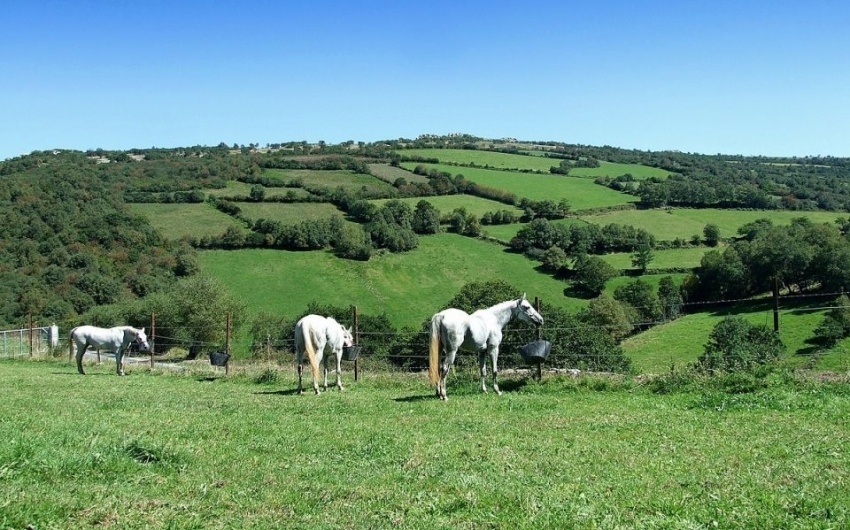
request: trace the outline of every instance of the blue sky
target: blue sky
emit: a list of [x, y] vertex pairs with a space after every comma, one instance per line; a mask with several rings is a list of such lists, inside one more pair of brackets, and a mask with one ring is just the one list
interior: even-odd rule
[[536, 1], [433, 1], [289, 2], [251, 0], [238, 2], [110, 0], [86, 1], [5, 0], [0, 8], [0, 160], [46, 148], [115, 149], [302, 141], [365, 141], [459, 132], [490, 138], [510, 137], [640, 149], [771, 156], [850, 155], [850, 3], [843, 1]]

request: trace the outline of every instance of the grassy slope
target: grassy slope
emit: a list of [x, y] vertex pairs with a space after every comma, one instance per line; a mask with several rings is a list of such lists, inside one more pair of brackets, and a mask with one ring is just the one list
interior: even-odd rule
[[[446, 195], [444, 196], [422, 197], [396, 199], [407, 204], [414, 210], [419, 201], [424, 200], [430, 203], [439, 210], [441, 215], [446, 215], [458, 208], [466, 208], [467, 212], [474, 214], [480, 218], [484, 213], [506, 210], [510, 211], [519, 216], [523, 213], [521, 209], [495, 201], [474, 196], [464, 195]], [[370, 201], [380, 205], [385, 203], [390, 199], [382, 199]]]
[[[533, 200], [559, 200], [566, 197], [573, 210], [578, 210], [635, 203], [638, 198], [595, 184], [590, 179], [550, 175], [531, 174], [434, 164], [423, 164], [427, 167], [450, 173], [454, 175], [461, 174], [469, 180], [485, 186], [508, 191], [515, 194], [519, 198], [525, 198]], [[419, 164], [403, 163], [403, 167], [411, 169]]]
[[712, 222], [720, 228], [722, 238], [735, 236], [739, 227], [749, 222], [762, 218], [769, 218], [777, 225], [789, 224], [793, 218], [806, 217], [815, 222], [833, 223], [837, 218], [847, 216], [836, 212], [810, 212], [698, 209], [689, 209], [675, 208], [668, 210], [628, 210], [608, 212], [601, 214], [581, 216], [584, 221], [601, 225], [612, 223], [630, 225], [647, 230], [661, 240], [672, 240], [676, 238], [690, 239], [694, 234], [702, 237], [704, 226]]
[[[776, 386], [756, 394], [737, 395], [706, 393], [653, 395], [641, 388], [596, 392], [589, 388], [606, 383], [546, 376], [542, 382], [505, 378], [503, 397], [479, 394], [471, 372], [458, 373], [449, 381], [449, 403], [434, 399], [422, 375], [378, 375], [368, 370], [343, 393], [333, 391], [317, 397], [292, 395], [294, 369], [270, 367], [273, 384], [258, 384], [247, 373], [214, 378], [209, 367], [193, 376], [151, 375], [143, 368], [122, 379], [110, 374], [109, 366], [91, 367], [89, 376], [81, 377], [65, 362], [0, 361], [0, 385], [4, 390], [0, 443], [0, 528], [412, 528], [703, 528], [808, 528], [846, 528], [850, 522], [847, 450], [850, 445], [850, 396], [838, 386]], [[45, 400], [45, 387], [57, 398]]]
[[205, 236], [216, 236], [225, 232], [228, 227], [233, 226], [244, 229], [244, 224], [228, 215], [220, 212], [208, 204], [204, 203], [196, 204], [157, 204], [129, 204], [130, 209], [135, 213], [147, 217], [152, 226], [160, 231], [167, 239], [179, 239], [184, 236], [193, 236], [199, 238]]
[[284, 224], [295, 224], [308, 219], [325, 219], [334, 216], [342, 217], [346, 215], [330, 203], [275, 203], [271, 202], [257, 203], [244, 202], [238, 204], [244, 215], [255, 221], [263, 218], [269, 220], [278, 221]]
[[[547, 158], [540, 156], [529, 156], [477, 150], [447, 149], [410, 149], [398, 151], [400, 155], [428, 158], [436, 158], [442, 163], [486, 165], [496, 169], [511, 169], [541, 171], [547, 174], [552, 166], [558, 166], [561, 160], [556, 158]], [[585, 177], [591, 177], [604, 176], [615, 177], [629, 173], [639, 180], [649, 178], [654, 176], [664, 178], [668, 177], [668, 172], [661, 169], [635, 164], [622, 164], [601, 161], [599, 168], [575, 168], [570, 171], [570, 176]], [[464, 173], [465, 167], [457, 171]]]
[[362, 312], [374, 314], [386, 313], [394, 324], [416, 326], [437, 311], [468, 282], [495, 279], [505, 280], [526, 291], [529, 297], [537, 296], [551, 304], [573, 309], [583, 306], [583, 301], [563, 297], [564, 283], [534, 271], [535, 263], [522, 256], [506, 252], [500, 246], [451, 234], [421, 237], [419, 248], [404, 254], [380, 254], [365, 262], [338, 259], [328, 252], [295, 252], [268, 250], [202, 251], [199, 256], [202, 269], [221, 279], [232, 291], [246, 300], [252, 312], [266, 311], [293, 316], [299, 313], [312, 301], [344, 306], [357, 305]]

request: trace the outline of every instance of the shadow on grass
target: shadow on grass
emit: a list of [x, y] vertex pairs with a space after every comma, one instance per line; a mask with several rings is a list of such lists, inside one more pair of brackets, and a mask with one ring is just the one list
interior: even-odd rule
[[[297, 389], [292, 389], [278, 390], [274, 390], [255, 392], [254, 395], [278, 395], [282, 396], [293, 395], [300, 395]], [[306, 392], [303, 394], [307, 397], [308, 393]], [[312, 389], [309, 394], [312, 395]]]

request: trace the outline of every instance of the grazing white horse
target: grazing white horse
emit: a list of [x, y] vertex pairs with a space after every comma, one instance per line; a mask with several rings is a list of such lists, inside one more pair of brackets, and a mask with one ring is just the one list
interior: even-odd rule
[[96, 349], [103, 349], [115, 352], [117, 367], [117, 374], [123, 377], [124, 373], [123, 357], [131, 343], [138, 341], [141, 351], [148, 351], [150, 348], [144, 328], [139, 329], [129, 326], [120, 326], [109, 328], [102, 328], [89, 325], [84, 325], [73, 328], [70, 333], [70, 347], [76, 346], [76, 361], [79, 374], [85, 374], [82, 364], [82, 360], [86, 350], [90, 346]]
[[[458, 349], [478, 352], [482, 391], [487, 392], [486, 383], [486, 364], [485, 353], [489, 353], [492, 363], [493, 390], [501, 396], [497, 383], [497, 362], [500, 344], [502, 340], [502, 328], [514, 317], [539, 325], [543, 324], [543, 317], [530, 305], [524, 293], [519, 299], [506, 301], [485, 309], [477, 310], [470, 315], [460, 309], [450, 308], [439, 312], [432, 317], [431, 323], [429, 357], [429, 380], [436, 388], [436, 394], [441, 400], [446, 400], [446, 377], [454, 362]], [[441, 364], [439, 360], [441, 350], [444, 356]]]
[[341, 378], [341, 364], [342, 348], [353, 346], [353, 337], [350, 329], [346, 329], [333, 318], [312, 314], [302, 317], [296, 324], [294, 331], [296, 358], [298, 377], [298, 392], [303, 393], [302, 381], [303, 361], [305, 352], [311, 367], [313, 387], [315, 394], [319, 394], [318, 380], [319, 376], [319, 364], [324, 358], [324, 390], [328, 389], [328, 356], [324, 355], [326, 348], [330, 349], [336, 357], [336, 385], [341, 392], [343, 388]]

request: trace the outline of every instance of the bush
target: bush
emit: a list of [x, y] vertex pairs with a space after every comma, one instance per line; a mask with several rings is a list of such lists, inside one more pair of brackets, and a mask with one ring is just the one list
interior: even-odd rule
[[712, 331], [704, 352], [697, 361], [698, 368], [705, 371], [723, 371], [730, 372], [751, 370], [758, 366], [769, 364], [778, 359], [784, 350], [784, 346], [778, 336], [765, 326], [761, 325], [754, 325], [739, 317], [727, 317], [717, 324]]

